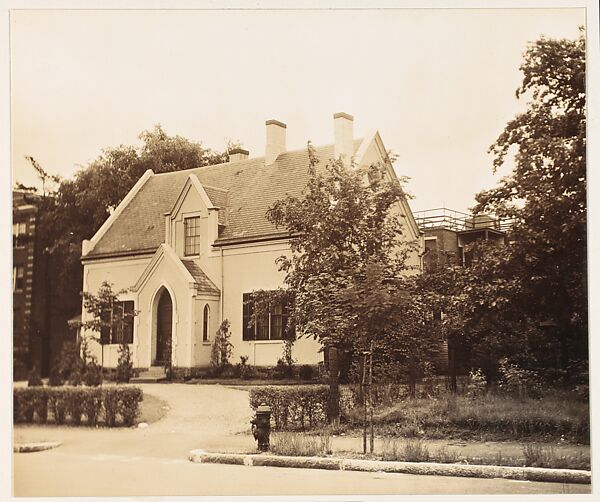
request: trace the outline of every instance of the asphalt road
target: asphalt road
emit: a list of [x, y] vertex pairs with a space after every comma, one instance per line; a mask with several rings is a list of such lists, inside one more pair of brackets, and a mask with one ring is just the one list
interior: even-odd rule
[[192, 463], [184, 459], [153, 457], [61, 452], [60, 448], [43, 452], [14, 455], [14, 496], [144, 496], [193, 495], [355, 495], [380, 494], [535, 494], [590, 493], [590, 485], [528, 482], [496, 479], [482, 479], [339, 471], [237, 466]]

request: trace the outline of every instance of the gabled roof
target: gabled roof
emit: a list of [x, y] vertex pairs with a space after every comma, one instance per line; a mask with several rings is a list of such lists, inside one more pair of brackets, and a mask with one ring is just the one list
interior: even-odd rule
[[[270, 236], [287, 234], [282, 228], [277, 229], [264, 215], [272, 204], [288, 195], [300, 196], [307, 183], [309, 162], [307, 149], [281, 153], [273, 165], [267, 166], [263, 157], [180, 171], [151, 175], [84, 258], [148, 252], [152, 254], [165, 239], [164, 215], [172, 209], [184, 185], [192, 173], [196, 176], [214, 206], [219, 207], [219, 223], [223, 228], [215, 245], [238, 239], [258, 239]], [[333, 144], [315, 149], [323, 167], [334, 154]], [[355, 153], [359, 149], [362, 139], [354, 140]]]
[[171, 247], [166, 244], [161, 243], [158, 247], [152, 259], [148, 264], [138, 279], [136, 283], [131, 289], [135, 292], [139, 291], [151, 276], [163, 257], [171, 262], [176, 270], [185, 278], [191, 288], [195, 289], [199, 293], [210, 295], [220, 295], [220, 291], [196, 263], [190, 260], [184, 260], [180, 259]]

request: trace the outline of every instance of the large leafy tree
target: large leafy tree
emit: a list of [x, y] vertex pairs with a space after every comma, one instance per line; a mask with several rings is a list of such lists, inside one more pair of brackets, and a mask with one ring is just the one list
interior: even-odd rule
[[[39, 237], [49, 263], [46, 295], [51, 301], [51, 327], [45, 327], [60, 337], [66, 326], [65, 319], [81, 308], [82, 267], [80, 261], [82, 240], [91, 238], [113, 210], [147, 169], [151, 169], [156, 173], [161, 173], [227, 162], [230, 149], [239, 145], [229, 142], [224, 151], [220, 152], [205, 147], [199, 142], [191, 141], [180, 136], [170, 136], [158, 125], [154, 129], [140, 133], [141, 147], [126, 145], [105, 149], [99, 157], [77, 172], [72, 179], [55, 179], [46, 173], [34, 159], [30, 159], [45, 186], [44, 201], [38, 226]], [[54, 186], [50, 188], [50, 182], [54, 182]]]
[[[528, 46], [521, 69], [524, 77], [516, 97], [527, 99], [526, 110], [509, 122], [490, 150], [494, 157], [494, 167], [499, 168], [511, 159], [514, 165], [512, 173], [501, 180], [497, 187], [477, 194], [476, 212], [489, 212], [515, 220], [508, 247], [483, 253], [480, 264], [468, 275], [466, 283], [471, 309], [469, 317], [472, 326], [478, 324], [480, 334], [483, 323], [488, 323], [487, 337], [498, 345], [512, 345], [516, 351], [521, 347], [533, 352], [530, 364], [557, 365], [566, 370], [570, 361], [587, 360], [586, 209], [586, 132], [585, 39], [583, 29], [578, 40], [541, 38]], [[549, 352], [559, 355], [554, 363], [547, 357]]]
[[275, 203], [268, 211], [267, 217], [277, 225], [285, 227], [291, 234], [291, 255], [279, 258], [280, 267], [286, 274], [285, 283], [295, 298], [293, 315], [298, 334], [318, 339], [329, 352], [331, 384], [330, 420], [336, 421], [337, 383], [338, 372], [335, 362], [338, 351], [365, 351], [377, 346], [385, 335], [402, 325], [398, 311], [407, 302], [408, 288], [401, 276], [409, 270], [408, 257], [415, 244], [407, 242], [401, 219], [394, 210], [405, 195], [398, 180], [385, 179], [383, 166], [358, 167], [346, 168], [341, 161], [331, 160], [324, 166], [319, 165], [319, 160], [309, 143], [309, 181], [302, 197], [288, 197]]

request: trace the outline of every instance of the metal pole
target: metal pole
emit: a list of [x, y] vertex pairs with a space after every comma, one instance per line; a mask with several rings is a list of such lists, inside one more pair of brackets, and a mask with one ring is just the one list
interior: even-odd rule
[[372, 341], [370, 345], [369, 358], [369, 398], [369, 411], [370, 433], [370, 452], [373, 453], [374, 449], [374, 438], [373, 415], [373, 408], [372, 385], [372, 370], [373, 360], [372, 358], [373, 344]]
[[367, 397], [365, 392], [366, 380], [366, 351], [363, 354], [363, 366], [362, 381], [361, 386], [363, 390], [363, 453], [367, 453]]

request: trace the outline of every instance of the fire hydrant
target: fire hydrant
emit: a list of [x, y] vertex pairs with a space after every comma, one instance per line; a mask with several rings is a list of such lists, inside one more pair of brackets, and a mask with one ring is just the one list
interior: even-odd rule
[[251, 420], [252, 429], [252, 433], [255, 439], [258, 443], [258, 451], [268, 451], [269, 447], [270, 431], [271, 408], [264, 403], [257, 408], [255, 418]]

